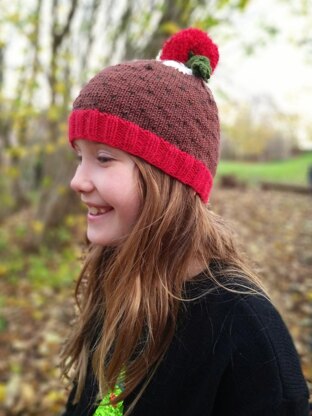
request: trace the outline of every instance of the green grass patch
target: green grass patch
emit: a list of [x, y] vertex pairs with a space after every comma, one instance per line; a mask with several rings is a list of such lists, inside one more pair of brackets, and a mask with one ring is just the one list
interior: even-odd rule
[[43, 249], [37, 254], [34, 254], [28, 257], [28, 261], [25, 268], [26, 270], [26, 279], [35, 287], [47, 286], [50, 287], [59, 288], [70, 285], [76, 280], [79, 272], [79, 261], [77, 258], [77, 253], [72, 248], [67, 248], [59, 251], [54, 251]]
[[[18, 243], [18, 239], [24, 236], [23, 232], [18, 232], [23, 228], [19, 225], [16, 225], [14, 235], [14, 243], [11, 239], [11, 233], [7, 230], [0, 230], [0, 255], [2, 259], [0, 266], [0, 278], [12, 284], [18, 284], [22, 280], [27, 281], [29, 285], [35, 288], [45, 287], [60, 288], [72, 285], [78, 276], [81, 265], [79, 260], [80, 250], [73, 244], [64, 246], [60, 245], [53, 248], [42, 246], [38, 252], [25, 252], [22, 247]], [[3, 323], [0, 318], [0, 330]]]
[[312, 164], [312, 152], [308, 152], [284, 161], [264, 162], [244, 162], [220, 161], [216, 178], [218, 180], [221, 176], [228, 175], [233, 175], [242, 180], [252, 183], [257, 183], [260, 181], [266, 181], [304, 185], [308, 185], [308, 169]]
[[2, 265], [0, 272], [7, 281], [13, 284], [18, 284], [23, 279], [27, 281], [32, 287], [36, 288], [45, 287], [60, 288], [72, 285], [78, 276], [80, 268], [80, 263], [74, 250], [67, 249], [57, 252], [51, 252], [47, 253], [44, 249], [38, 253], [25, 255], [21, 251], [19, 257], [8, 255]]

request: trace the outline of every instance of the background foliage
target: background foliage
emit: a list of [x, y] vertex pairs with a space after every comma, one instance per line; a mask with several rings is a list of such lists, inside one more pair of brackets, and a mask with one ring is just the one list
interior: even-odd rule
[[[0, 415], [56, 415], [61, 411], [66, 397], [64, 386], [59, 380], [58, 353], [74, 315], [72, 300], [73, 289], [80, 267], [80, 258], [84, 243], [85, 218], [77, 199], [67, 186], [75, 167], [67, 142], [67, 118], [72, 100], [83, 83], [105, 65], [134, 57], [155, 57], [164, 39], [180, 29], [191, 25], [208, 31], [222, 42], [236, 35], [233, 24], [235, 16], [246, 13], [253, 0], [146, 0], [117, 2], [110, 0], [32, 0], [28, 2], [2, 0], [0, 23], [0, 304]], [[301, 153], [296, 133], [301, 122], [296, 115], [286, 115], [270, 103], [263, 112], [255, 111], [246, 103], [236, 104], [225, 89], [216, 91], [221, 103], [221, 111], [232, 116], [222, 123], [223, 157], [218, 173], [218, 180], [224, 175], [236, 175], [241, 188], [217, 189], [213, 196], [212, 207], [230, 221], [239, 232], [237, 236], [252, 258], [289, 326], [302, 360], [305, 377], [311, 381], [312, 309], [311, 260], [311, 195], [262, 190], [257, 186], [262, 180], [297, 184], [308, 188], [307, 172], [312, 163], [312, 152]], [[308, 27], [312, 21], [309, 2], [301, 1], [289, 7], [303, 16]], [[312, 55], [311, 40], [304, 29], [298, 31], [295, 41], [306, 49], [308, 60]], [[261, 32], [263, 48], [277, 36], [279, 29], [264, 24]], [[240, 47], [246, 54], [253, 54], [247, 38]]]

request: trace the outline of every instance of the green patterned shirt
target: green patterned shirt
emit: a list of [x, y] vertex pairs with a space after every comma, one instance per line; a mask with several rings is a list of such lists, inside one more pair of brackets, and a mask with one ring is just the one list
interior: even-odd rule
[[113, 392], [107, 394], [102, 400], [96, 410], [93, 416], [122, 416], [123, 414], [123, 402], [120, 402], [115, 405], [110, 404], [112, 399], [117, 396], [122, 392], [122, 389], [117, 385]]

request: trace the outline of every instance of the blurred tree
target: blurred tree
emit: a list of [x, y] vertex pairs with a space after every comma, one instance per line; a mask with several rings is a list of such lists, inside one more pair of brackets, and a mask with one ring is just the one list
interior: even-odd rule
[[57, 146], [58, 141], [61, 137], [61, 130], [62, 126], [61, 122], [68, 110], [68, 104], [70, 93], [70, 75], [69, 59], [64, 58], [67, 48], [66, 43], [71, 32], [70, 31], [73, 20], [78, 8], [78, 0], [71, 0], [69, 4], [69, 9], [65, 19], [59, 4], [59, 0], [52, 0], [50, 35], [51, 43], [50, 60], [48, 74], [48, 80], [50, 99], [50, 105], [47, 117], [47, 142], [49, 151], [42, 154], [42, 176], [47, 179], [40, 196], [35, 220], [42, 224], [42, 232], [37, 234], [37, 238], [34, 243], [39, 244], [43, 238], [48, 229], [61, 223], [68, 211], [68, 207], [72, 199], [72, 194], [64, 185], [68, 179], [72, 170], [71, 164], [63, 150], [62, 146]]
[[235, 158], [241, 160], [261, 160], [266, 157], [268, 160], [275, 149], [274, 142], [278, 136], [279, 139], [281, 137], [273, 126], [272, 119], [266, 113], [256, 119], [250, 107], [242, 106], [237, 113], [232, 123], [224, 126], [225, 139], [226, 143], [223, 146], [223, 156], [226, 158]]
[[20, 179], [21, 171], [20, 165], [23, 152], [19, 150], [26, 147], [27, 143], [28, 125], [34, 112], [34, 109], [32, 104], [34, 92], [37, 86], [37, 77], [39, 70], [39, 34], [40, 16], [42, 5], [42, 0], [36, 0], [34, 11], [26, 17], [23, 26], [29, 24], [29, 30], [24, 31], [30, 46], [28, 50], [28, 56], [24, 61], [20, 68], [20, 72], [15, 95], [15, 99], [12, 100], [10, 111], [15, 129], [15, 136], [18, 147], [11, 152], [11, 166], [16, 174], [13, 178], [12, 187], [13, 194], [15, 201], [17, 207], [21, 208], [27, 205], [28, 201], [25, 189]]
[[[4, 43], [1, 38], [0, 41], [0, 96], [1, 98], [3, 95], [3, 83], [4, 63]], [[4, 125], [2, 117], [0, 116], [0, 145], [0, 165], [2, 165], [4, 161], [3, 157], [4, 143], [4, 135], [5, 137]], [[4, 112], [3, 106], [3, 101], [0, 97], [0, 114]]]
[[311, 32], [312, 16], [312, 4], [310, 0], [301, 0], [297, 2], [290, 2], [287, 0], [279, 0], [283, 3], [290, 7], [293, 14], [301, 17], [301, 25], [298, 25], [292, 35], [292, 41], [300, 47], [305, 49], [309, 53], [309, 57], [311, 60], [312, 52], [312, 36]]
[[227, 122], [222, 124], [224, 136], [222, 140], [221, 147], [222, 157], [226, 159], [238, 159], [242, 160], [246, 159], [267, 161], [272, 160], [283, 160], [288, 158], [298, 151], [299, 147], [298, 132], [302, 126], [302, 120], [296, 113], [282, 112], [273, 98], [266, 94], [261, 94], [253, 98], [252, 105], [242, 104], [233, 99], [228, 98], [227, 102], [222, 104], [222, 113], [227, 113], [228, 117]]

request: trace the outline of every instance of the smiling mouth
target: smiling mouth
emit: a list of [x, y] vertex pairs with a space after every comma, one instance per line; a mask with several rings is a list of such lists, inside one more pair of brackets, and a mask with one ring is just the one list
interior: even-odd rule
[[105, 207], [101, 208], [95, 207], [89, 207], [88, 214], [91, 216], [99, 216], [105, 214], [113, 209], [111, 208], [113, 207]]

